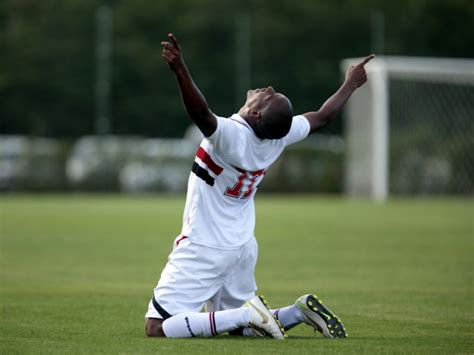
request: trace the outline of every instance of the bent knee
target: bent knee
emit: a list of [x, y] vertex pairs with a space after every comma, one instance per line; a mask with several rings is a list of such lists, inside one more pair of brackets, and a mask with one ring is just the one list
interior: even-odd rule
[[146, 336], [151, 337], [165, 337], [162, 327], [163, 320], [162, 319], [148, 318], [146, 322], [145, 329]]

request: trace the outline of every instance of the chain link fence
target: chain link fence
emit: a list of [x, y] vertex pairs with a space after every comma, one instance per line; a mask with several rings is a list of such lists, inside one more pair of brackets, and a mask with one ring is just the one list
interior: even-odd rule
[[430, 81], [421, 81], [405, 79], [392, 79], [389, 83], [390, 92], [389, 157], [390, 164], [389, 169], [390, 193], [397, 194], [474, 194], [474, 85], [465, 85], [453, 83], [442, 83]]

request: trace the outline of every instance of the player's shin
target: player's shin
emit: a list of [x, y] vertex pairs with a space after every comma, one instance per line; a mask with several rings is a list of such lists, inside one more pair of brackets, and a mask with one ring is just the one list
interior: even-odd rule
[[247, 325], [249, 316], [249, 310], [244, 308], [205, 313], [191, 312], [182, 313], [174, 316], [164, 321], [162, 326], [165, 336], [171, 338], [210, 337], [221, 333], [230, 331]]

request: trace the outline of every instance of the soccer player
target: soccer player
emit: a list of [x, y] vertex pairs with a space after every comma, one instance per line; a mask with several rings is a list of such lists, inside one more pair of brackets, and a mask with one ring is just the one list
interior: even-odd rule
[[[364, 67], [374, 56], [370, 55], [347, 71], [344, 82], [337, 92], [325, 102], [319, 110], [294, 116], [291, 103], [288, 98], [271, 87], [249, 90], [245, 104], [237, 113], [228, 118], [219, 117], [211, 111], [204, 97], [192, 79], [183, 59], [178, 41], [173, 34], [168, 34], [169, 40], [162, 42], [163, 49], [162, 56], [175, 75], [187, 113], [204, 135], [193, 164], [189, 180], [181, 234], [175, 239], [172, 252], [156, 286], [146, 314], [146, 335], [181, 338], [201, 336], [208, 337], [225, 332], [236, 335], [253, 336], [270, 336], [277, 339], [285, 339], [285, 331], [301, 323], [306, 323], [329, 338], [346, 337], [346, 332], [340, 320], [312, 294], [302, 296], [292, 305], [276, 310], [268, 310], [263, 299], [255, 295], [256, 287], [254, 273], [257, 257], [257, 243], [254, 236], [255, 215], [253, 198], [267, 170], [287, 146], [302, 140], [328, 123], [344, 105], [355, 90], [366, 82], [367, 78]], [[200, 312], [205, 305], [207, 312]]]

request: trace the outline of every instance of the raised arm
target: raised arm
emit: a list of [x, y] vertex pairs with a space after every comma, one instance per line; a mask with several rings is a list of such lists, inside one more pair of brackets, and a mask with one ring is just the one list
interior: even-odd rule
[[217, 127], [217, 121], [215, 116], [210, 110], [206, 100], [194, 82], [185, 64], [182, 56], [180, 47], [175, 36], [171, 32], [168, 36], [171, 42], [164, 41], [161, 43], [163, 47], [162, 56], [168, 64], [170, 68], [175, 74], [180, 91], [183, 103], [189, 116], [196, 124], [203, 134], [207, 137], [213, 134]]
[[351, 66], [346, 73], [344, 82], [335, 94], [332, 95], [321, 107], [318, 111], [308, 112], [303, 114], [308, 120], [310, 124], [310, 132], [313, 133], [330, 122], [343, 107], [355, 90], [364, 84], [367, 80], [367, 75], [364, 66], [366, 64], [375, 57], [373, 54], [368, 56], [362, 61], [356, 65]]

